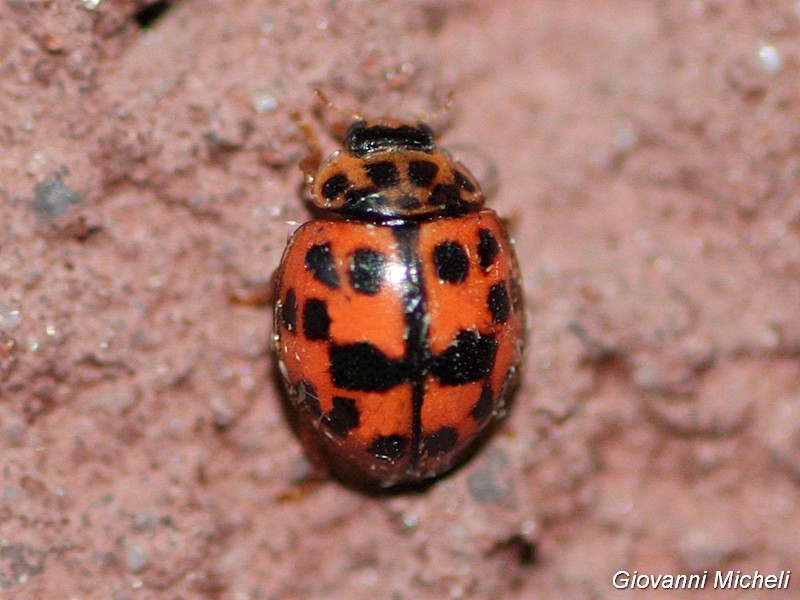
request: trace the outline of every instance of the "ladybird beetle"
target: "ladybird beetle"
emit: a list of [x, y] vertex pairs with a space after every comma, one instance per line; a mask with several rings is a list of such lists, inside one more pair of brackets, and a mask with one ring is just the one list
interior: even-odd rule
[[300, 421], [332, 467], [382, 487], [422, 481], [447, 471], [469, 452], [489, 423], [501, 417], [521, 359], [524, 334], [522, 295], [514, 250], [500, 218], [484, 206], [484, 196], [471, 173], [435, 144], [432, 128], [424, 124], [381, 119], [355, 121], [346, 132], [343, 150], [334, 152], [309, 179], [312, 203], [321, 217], [302, 225], [291, 237], [275, 277], [274, 342], [279, 368]]

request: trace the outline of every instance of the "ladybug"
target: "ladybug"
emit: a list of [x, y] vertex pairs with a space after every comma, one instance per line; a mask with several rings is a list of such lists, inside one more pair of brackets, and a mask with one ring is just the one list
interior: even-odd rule
[[335, 472], [380, 487], [420, 482], [450, 470], [473, 449], [488, 425], [505, 414], [505, 405], [521, 360], [524, 334], [523, 302], [515, 253], [502, 221], [484, 205], [484, 197], [474, 176], [435, 143], [433, 131], [425, 124], [382, 119], [355, 121], [346, 132], [343, 150], [335, 151], [309, 178], [311, 201], [320, 217], [302, 225], [289, 240], [276, 275], [273, 343], [280, 371], [299, 422]]

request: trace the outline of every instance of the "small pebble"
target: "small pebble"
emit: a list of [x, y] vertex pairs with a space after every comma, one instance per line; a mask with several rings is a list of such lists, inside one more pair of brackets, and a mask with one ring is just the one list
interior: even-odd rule
[[149, 564], [149, 559], [147, 549], [143, 544], [134, 541], [128, 544], [126, 550], [126, 563], [129, 571], [134, 574], [139, 573], [146, 569]]
[[66, 215], [71, 205], [78, 204], [83, 201], [82, 195], [64, 185], [57, 175], [51, 179], [40, 183], [36, 185], [33, 198], [31, 205], [35, 213], [41, 217], [48, 219], [55, 219]]
[[761, 44], [758, 48], [758, 56], [764, 70], [771, 75], [775, 75], [780, 72], [782, 65], [782, 56], [776, 47], [768, 44]]
[[515, 503], [514, 496], [514, 484], [508, 476], [508, 458], [502, 450], [494, 449], [481, 457], [481, 465], [477, 470], [470, 474], [467, 480], [468, 489], [474, 500], [480, 503], [489, 503], [509, 507], [513, 507]]

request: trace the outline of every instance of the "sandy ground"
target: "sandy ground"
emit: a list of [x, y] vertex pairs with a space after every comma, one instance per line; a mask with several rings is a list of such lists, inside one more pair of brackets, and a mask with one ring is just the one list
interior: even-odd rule
[[[796, 598], [800, 592], [800, 77], [800, 4], [792, 0], [383, 0], [205, 0], [147, 3], [127, 0], [5, 0], [0, 12], [0, 597], [18, 599], [489, 599], [675, 598], [680, 591], [616, 591], [611, 578], [619, 569], [652, 574], [796, 569], [788, 591], [694, 591], [691, 598]], [[485, 181], [494, 208], [511, 219], [522, 265], [531, 326], [522, 382], [511, 417], [478, 456], [422, 493], [371, 497], [332, 480], [309, 489], [297, 486], [311, 468], [283, 413], [269, 350], [271, 309], [232, 303], [231, 294], [264, 284], [277, 264], [288, 233], [309, 216], [297, 196], [306, 141], [291, 116], [296, 111], [332, 150], [341, 113], [319, 103], [313, 88], [320, 87], [347, 113], [427, 117], [442, 131], [442, 141]], [[456, 108], [441, 110], [452, 91]]]

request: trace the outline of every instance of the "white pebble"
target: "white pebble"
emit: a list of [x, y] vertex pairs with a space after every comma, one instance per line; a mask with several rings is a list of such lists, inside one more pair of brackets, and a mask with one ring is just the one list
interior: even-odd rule
[[781, 55], [776, 47], [768, 44], [761, 44], [758, 48], [758, 56], [764, 70], [771, 75], [776, 75], [782, 69], [782, 59]]

